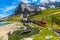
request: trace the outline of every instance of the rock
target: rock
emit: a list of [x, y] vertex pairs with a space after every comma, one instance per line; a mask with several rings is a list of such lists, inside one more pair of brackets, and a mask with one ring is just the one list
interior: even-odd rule
[[54, 33], [59, 37], [60, 37], [60, 32], [56, 30], [53, 30]]
[[51, 30], [51, 28], [48, 28], [48, 30]]
[[54, 37], [52, 36], [45, 36], [46, 39], [50, 39]]
[[47, 27], [45, 27], [49, 30], [51, 30], [51, 28]]
[[27, 38], [20, 39], [23, 40], [33, 40], [33, 38], [29, 38], [31, 37]]
[[30, 26], [33, 27], [35, 26]]
[[59, 36], [59, 38], [60, 38], [60, 37]]
[[50, 38], [53, 38], [53, 36], [50, 36]]
[[8, 35], [3, 35], [5, 36], [1, 39], [4, 40], [8, 40]]
[[39, 31], [42, 32], [42, 30]]

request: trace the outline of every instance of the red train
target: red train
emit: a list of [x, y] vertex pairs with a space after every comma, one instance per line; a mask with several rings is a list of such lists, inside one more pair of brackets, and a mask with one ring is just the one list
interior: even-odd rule
[[36, 21], [35, 21], [32, 23], [39, 25], [43, 27], [46, 27], [46, 22]]

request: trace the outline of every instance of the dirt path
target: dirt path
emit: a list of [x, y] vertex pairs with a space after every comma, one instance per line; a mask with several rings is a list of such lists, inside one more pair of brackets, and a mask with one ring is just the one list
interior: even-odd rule
[[13, 32], [13, 29], [17, 27], [16, 24], [17, 23], [12, 23], [14, 24], [9, 24], [4, 26], [0, 26], [0, 37], [2, 37], [8, 33], [8, 32], [12, 30]]

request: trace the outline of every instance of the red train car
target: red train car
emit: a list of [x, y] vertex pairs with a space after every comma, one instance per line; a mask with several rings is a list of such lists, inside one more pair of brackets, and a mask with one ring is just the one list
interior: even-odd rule
[[33, 23], [43, 27], [46, 27], [46, 22], [36, 21], [33, 22]]
[[46, 22], [42, 22], [40, 25], [43, 27], [46, 27]]

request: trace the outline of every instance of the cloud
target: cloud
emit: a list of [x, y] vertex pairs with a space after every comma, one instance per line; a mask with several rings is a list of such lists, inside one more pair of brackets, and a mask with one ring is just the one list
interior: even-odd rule
[[21, 0], [22, 2], [26, 3], [30, 2], [27, 0]]
[[5, 16], [2, 14], [0, 14], [0, 18], [3, 18]]
[[39, 0], [31, 0], [33, 1], [29, 0], [19, 0], [17, 1], [21, 1], [25, 3], [37, 2]]
[[42, 2], [46, 0], [41, 0], [41, 2]]
[[6, 17], [7, 16], [6, 13], [2, 13], [4, 14], [0, 14], [1, 19], [2, 17]]
[[52, 0], [50, 1], [55, 2], [57, 0]]
[[2, 13], [5, 15], [7, 13]]
[[9, 16], [5, 13], [1, 14], [0, 13], [0, 18], [6, 17]]
[[2, 13], [0, 13], [0, 17], [2, 18], [7, 16], [9, 16], [5, 13], [16, 8], [18, 6], [12, 6], [8, 7], [4, 8], [6, 9], [0, 8], [1, 11], [2, 9]]
[[33, 0], [33, 2], [37, 2], [39, 0]]
[[16, 6], [12, 6], [5, 8], [3, 12], [6, 12], [16, 8]]
[[55, 2], [57, 0], [41, 0], [41, 2], [46, 2], [50, 1]]

